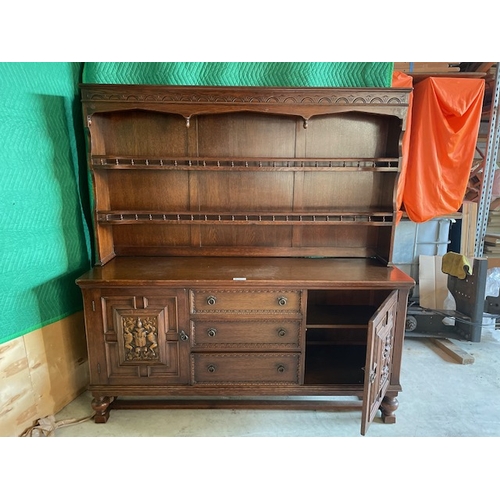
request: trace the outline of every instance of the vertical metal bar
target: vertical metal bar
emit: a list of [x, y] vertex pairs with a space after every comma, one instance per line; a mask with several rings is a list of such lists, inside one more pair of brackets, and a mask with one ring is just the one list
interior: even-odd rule
[[499, 122], [498, 118], [499, 96], [500, 91], [499, 84], [499, 63], [496, 63], [496, 68], [495, 87], [493, 97], [491, 104], [489, 128], [486, 152], [480, 190], [475, 241], [474, 254], [475, 257], [482, 257], [484, 250], [484, 243], [487, 227], [490, 202], [491, 204], [492, 189], [497, 160], [500, 135], [499, 134]]

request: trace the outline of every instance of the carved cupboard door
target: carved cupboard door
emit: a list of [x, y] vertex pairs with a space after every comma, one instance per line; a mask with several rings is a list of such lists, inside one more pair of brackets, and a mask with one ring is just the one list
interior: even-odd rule
[[361, 434], [365, 435], [369, 425], [373, 420], [387, 391], [390, 381], [396, 321], [396, 316], [398, 301], [398, 291], [394, 290], [375, 313], [369, 322], [368, 329], [363, 401]]
[[105, 364], [107, 384], [120, 385], [164, 385], [182, 383], [187, 383], [189, 379], [189, 344], [184, 325], [187, 312], [186, 292], [182, 290], [163, 290], [150, 293], [146, 290], [131, 295], [121, 294], [114, 291], [107, 295], [104, 289], [101, 297], [102, 321], [104, 329]]

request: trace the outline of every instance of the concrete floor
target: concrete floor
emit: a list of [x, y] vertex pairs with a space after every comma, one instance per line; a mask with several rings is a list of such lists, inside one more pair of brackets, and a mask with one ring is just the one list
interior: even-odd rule
[[[461, 365], [427, 339], [406, 339], [402, 369], [403, 392], [399, 396], [396, 425], [383, 424], [378, 416], [371, 425], [365, 438], [360, 435], [361, 412], [218, 410], [113, 410], [106, 425], [89, 421], [56, 429], [55, 436], [70, 438], [42, 440], [45, 445], [17, 446], [3, 455], [11, 470], [8, 477], [12, 484], [23, 484], [23, 492], [33, 488], [33, 496], [39, 497], [41, 485], [47, 484], [48, 495], [55, 500], [67, 498], [68, 485], [80, 483], [83, 473], [91, 483], [91, 490], [102, 496], [136, 498], [148, 491], [162, 487], [171, 494], [221, 500], [239, 498], [271, 498], [275, 496], [297, 499], [330, 497], [342, 491], [346, 498], [369, 498], [376, 491], [411, 498], [446, 498], [457, 500], [475, 498], [488, 500], [498, 496], [498, 464], [497, 455], [500, 433], [500, 330], [485, 329], [480, 343], [454, 342], [475, 359], [473, 364]], [[91, 395], [85, 392], [56, 415], [56, 420], [77, 419], [91, 415]], [[26, 475], [26, 456], [37, 467], [30, 467], [28, 482]], [[47, 479], [55, 472], [63, 481]], [[101, 437], [115, 437], [113, 441], [97, 439]], [[25, 440], [21, 443], [41, 443], [35, 440]], [[18, 464], [11, 458], [18, 454]]]
[[[405, 339], [401, 378], [403, 389], [399, 396], [399, 408], [396, 413], [397, 421], [394, 425], [384, 424], [378, 416], [368, 430], [367, 437], [500, 437], [500, 332], [492, 327], [483, 329], [481, 343], [454, 341], [461, 349], [474, 356], [474, 364], [460, 364], [427, 339]], [[107, 424], [99, 424], [89, 421], [56, 429], [56, 437], [281, 437], [360, 437], [361, 412], [343, 412], [260, 410], [112, 410]], [[85, 392], [56, 415], [56, 421], [81, 418], [92, 414], [90, 405], [91, 395]]]

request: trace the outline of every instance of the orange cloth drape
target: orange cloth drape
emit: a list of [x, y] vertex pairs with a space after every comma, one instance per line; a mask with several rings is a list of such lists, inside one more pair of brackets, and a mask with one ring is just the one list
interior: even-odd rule
[[482, 79], [435, 77], [428, 77], [414, 86], [410, 125], [403, 142], [403, 169], [398, 186], [397, 200], [402, 202], [407, 215], [413, 222], [424, 222], [436, 217], [450, 214], [459, 210], [465, 195], [475, 151], [482, 109], [485, 83]]
[[[409, 97], [409, 103], [406, 122], [406, 129], [402, 143], [402, 153], [401, 172], [398, 179], [397, 192], [397, 198], [396, 202], [398, 211], [397, 216], [397, 221], [398, 223], [403, 214], [401, 208], [403, 201], [403, 195], [405, 186], [406, 174], [408, 160], [412, 117], [413, 91]], [[393, 74], [392, 86], [402, 88], [413, 88], [413, 78], [410, 76], [396, 70]]]

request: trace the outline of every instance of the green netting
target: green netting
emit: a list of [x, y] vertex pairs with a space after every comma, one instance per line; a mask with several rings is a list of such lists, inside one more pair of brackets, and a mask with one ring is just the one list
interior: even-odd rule
[[391, 87], [394, 62], [385, 62], [89, 62], [84, 64], [83, 83], [121, 84], [207, 85], [211, 86], [254, 86], [329, 87]]
[[81, 293], [74, 280], [90, 266], [90, 238], [84, 218], [80, 199], [88, 199], [88, 188], [82, 169], [85, 165], [82, 128], [78, 85], [82, 68], [82, 63], [0, 63], [0, 168], [2, 181], [0, 185], [0, 309], [2, 316], [0, 334], [0, 344], [81, 309]]

